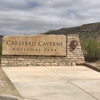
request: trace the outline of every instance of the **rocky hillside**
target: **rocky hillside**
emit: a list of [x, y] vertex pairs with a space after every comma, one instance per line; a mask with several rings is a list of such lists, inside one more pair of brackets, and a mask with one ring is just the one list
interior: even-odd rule
[[49, 35], [52, 34], [60, 35], [63, 34], [65, 35], [70, 34], [79, 34], [81, 40], [87, 39], [91, 39], [89, 38], [100, 40], [100, 22], [97, 23], [85, 24], [81, 26], [76, 27], [64, 28], [57, 30], [51, 30], [47, 32], [41, 34]]

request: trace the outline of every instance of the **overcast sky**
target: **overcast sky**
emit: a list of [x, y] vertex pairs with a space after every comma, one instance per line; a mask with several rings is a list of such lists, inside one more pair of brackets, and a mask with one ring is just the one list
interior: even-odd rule
[[49, 30], [51, 30], [76, 26], [79, 26], [83, 24], [89, 23], [100, 22], [100, 0], [0, 0], [0, 35], [10, 35], [29, 34], [35, 34], [45, 32]]

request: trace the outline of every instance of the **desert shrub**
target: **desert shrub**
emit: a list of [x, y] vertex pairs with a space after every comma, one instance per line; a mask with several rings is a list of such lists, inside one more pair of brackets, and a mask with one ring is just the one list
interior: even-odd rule
[[82, 44], [81, 42], [83, 51], [85, 57], [87, 61], [95, 61], [99, 59], [100, 55], [100, 42], [99, 42], [95, 40], [85, 40], [87, 41], [83, 41]]
[[2, 54], [2, 43], [0, 43], [0, 57]]

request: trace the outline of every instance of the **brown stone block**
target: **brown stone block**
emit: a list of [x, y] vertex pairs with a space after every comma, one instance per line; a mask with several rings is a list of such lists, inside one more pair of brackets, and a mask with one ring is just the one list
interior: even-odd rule
[[1, 64], [1, 67], [5, 67], [6, 65], [5, 64]]
[[8, 61], [1, 61], [2, 64], [10, 63]]
[[76, 66], [76, 63], [74, 62], [72, 62], [72, 66]]
[[51, 66], [59, 66], [59, 64], [57, 63], [51, 63]]
[[44, 66], [51, 66], [51, 63], [44, 63]]
[[42, 62], [42, 60], [40, 59], [36, 59], [35, 62]]
[[[44, 62], [42, 63], [46, 62], [46, 59], [41, 59], [41, 62]], [[35, 61], [34, 60], [34, 62], [35, 62]]]
[[36, 66], [43, 66], [43, 63], [36, 63]]
[[33, 66], [36, 66], [36, 62], [31, 62], [32, 67]]
[[48, 62], [52, 63], [50, 62], [55, 62], [55, 60], [53, 59], [45, 59], [45, 60], [48, 64]]
[[64, 62], [59, 62], [59, 66], [66, 66], [66, 63]]
[[56, 63], [60, 62], [60, 60], [55, 59], [54, 62]]
[[64, 60], [62, 59], [56, 59], [55, 62], [62, 62]]

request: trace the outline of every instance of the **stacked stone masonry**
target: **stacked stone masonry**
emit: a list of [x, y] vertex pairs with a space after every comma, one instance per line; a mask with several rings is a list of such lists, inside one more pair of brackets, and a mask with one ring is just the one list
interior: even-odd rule
[[[67, 42], [66, 40], [67, 44], [67, 48], [66, 46], [67, 50], [66, 48], [67, 52], [66, 50], [67, 55], [64, 57], [58, 57], [52, 56], [54, 57], [50, 56], [52, 57], [48, 56], [28, 56], [30, 55], [26, 56], [16, 56], [12, 55], [14, 56], [7, 55], [3, 55], [1, 58], [1, 66], [4, 67], [9, 67], [13, 66], [11, 67], [18, 66], [71, 66], [79, 64], [83, 64], [84, 62], [83, 52], [82, 52], [80, 44], [79, 36], [75, 34], [70, 35], [72, 34], [68, 35], [67, 36]], [[70, 43], [72, 40], [76, 40], [78, 41], [78, 45], [74, 50], [70, 47]]]

